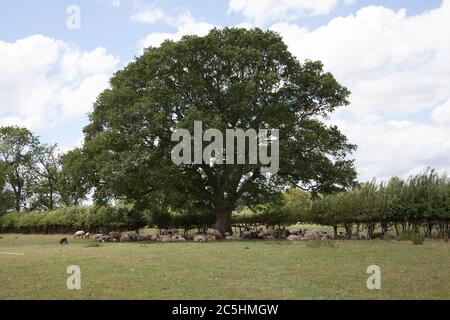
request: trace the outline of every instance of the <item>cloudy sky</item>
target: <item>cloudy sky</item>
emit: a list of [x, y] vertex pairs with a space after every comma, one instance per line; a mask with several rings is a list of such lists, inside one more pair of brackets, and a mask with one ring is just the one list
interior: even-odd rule
[[359, 148], [355, 155], [360, 180], [385, 179], [393, 175], [406, 176], [431, 166], [443, 171], [450, 171], [450, 0], [399, 0], [395, 1], [341, 0], [190, 0], [79, 0], [1, 0], [0, 5], [0, 125], [22, 125], [28, 127], [46, 142], [57, 142], [64, 151], [81, 143], [83, 126], [87, 123], [87, 116], [97, 95], [106, 87], [110, 76], [129, 62], [147, 46], [157, 46], [165, 39], [178, 39], [186, 34], [204, 35], [213, 27], [233, 26], [250, 27], [256, 26], [277, 31], [281, 34], [293, 54], [301, 60], [307, 59], [322, 60], [329, 71], [352, 91], [350, 106], [337, 112], [331, 119]]

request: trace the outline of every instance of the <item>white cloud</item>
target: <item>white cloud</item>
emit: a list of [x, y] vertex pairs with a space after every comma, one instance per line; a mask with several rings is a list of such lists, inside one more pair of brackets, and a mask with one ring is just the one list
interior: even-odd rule
[[119, 60], [112, 56], [107, 54], [105, 49], [99, 48], [84, 53], [77, 47], [68, 43], [40, 35], [34, 35], [11, 43], [0, 41], [0, 102], [0, 125], [22, 125], [34, 130], [56, 126], [59, 122], [75, 117], [84, 116], [92, 107], [93, 102], [99, 93], [108, 86], [108, 80], [112, 72], [116, 70]]
[[230, 0], [228, 12], [240, 12], [248, 19], [258, 25], [262, 25], [269, 21], [293, 20], [302, 15], [321, 15], [330, 13], [336, 6], [340, 0]]
[[340, 120], [334, 121], [351, 141], [359, 146], [355, 154], [356, 164], [360, 180], [366, 181], [376, 177], [380, 180], [385, 180], [394, 175], [405, 177], [424, 170], [430, 166], [442, 171], [450, 172], [450, 131], [450, 126], [428, 124], [408, 121], [388, 121], [368, 119], [360, 119], [360, 121], [352, 123]]
[[141, 51], [145, 48], [150, 46], [157, 47], [165, 40], [171, 40], [176, 41], [180, 39], [185, 35], [197, 35], [202, 36], [206, 35], [209, 31], [215, 27], [215, 25], [210, 23], [200, 21], [195, 18], [188, 12], [180, 13], [176, 18], [170, 18], [170, 21], [173, 21], [176, 31], [172, 33], [168, 32], [154, 32], [150, 34], [139, 42], [139, 47]]
[[363, 115], [369, 112], [379, 111], [388, 114], [410, 114], [433, 106], [449, 97], [450, 63], [450, 1], [446, 0], [440, 8], [413, 16], [407, 16], [405, 10], [393, 11], [387, 8], [372, 6], [361, 9], [354, 15], [332, 19], [327, 25], [311, 31], [293, 24], [281, 23], [273, 25], [271, 29], [280, 32], [289, 46], [290, 50], [301, 60], [307, 59], [322, 60], [327, 68], [342, 82], [352, 90], [352, 112]]
[[121, 7], [120, 6], [120, 0], [98, 0], [96, 1], [102, 4], [105, 3], [117, 8]]
[[141, 23], [152, 24], [158, 22], [163, 22], [172, 25], [175, 23], [174, 19], [166, 14], [162, 9], [154, 5], [150, 6], [137, 9], [136, 12], [131, 15], [130, 19], [137, 22]]
[[[357, 144], [359, 148], [355, 155], [357, 168], [361, 179], [366, 180], [375, 177], [385, 179], [393, 175], [407, 176], [429, 166], [450, 171], [450, 63], [450, 0], [445, 0], [439, 8], [411, 16], [404, 10], [395, 11], [381, 6], [370, 6], [361, 9], [353, 15], [334, 18], [328, 24], [313, 30], [285, 22], [272, 25], [271, 29], [280, 32], [292, 53], [301, 60], [310, 59], [323, 61], [326, 69], [331, 71], [341, 83], [345, 84], [352, 92], [350, 106], [342, 109], [334, 115], [332, 122], [338, 125], [353, 143]], [[432, 122], [422, 115], [429, 111]], [[416, 115], [421, 111], [422, 119]], [[401, 120], [388, 120], [394, 118]]]
[[436, 107], [433, 111], [431, 115], [432, 120], [438, 124], [450, 126], [450, 98], [442, 104]]

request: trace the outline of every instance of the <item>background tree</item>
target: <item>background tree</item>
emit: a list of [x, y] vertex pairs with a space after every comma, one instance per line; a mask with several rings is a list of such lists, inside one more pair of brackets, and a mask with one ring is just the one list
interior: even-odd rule
[[68, 206], [80, 206], [83, 200], [85, 200], [90, 189], [88, 170], [90, 166], [88, 165], [89, 160], [81, 148], [76, 148], [76, 149], [69, 151], [61, 156], [59, 160], [61, 168], [57, 178], [57, 184], [62, 203]]
[[[338, 83], [330, 73], [324, 71], [321, 62], [308, 61], [301, 63], [293, 57], [279, 35], [270, 31], [225, 28], [212, 30], [206, 37], [186, 36], [178, 42], [166, 41], [158, 48], [147, 48], [145, 53], [116, 74], [111, 80], [111, 88], [101, 94], [95, 104], [90, 123], [85, 129], [85, 151], [92, 160], [96, 200], [100, 202], [112, 198], [139, 202], [142, 207], [150, 206], [151, 202], [164, 203], [174, 211], [187, 203], [196, 208], [213, 212], [216, 218], [215, 227], [224, 232], [230, 229], [231, 213], [240, 199], [249, 205], [265, 203], [275, 199], [285, 187], [300, 187], [315, 194], [336, 192], [352, 185], [356, 175], [352, 161], [346, 158], [355, 148], [336, 127], [325, 125], [322, 121], [337, 108], [348, 104], [349, 91]], [[280, 129], [280, 169], [276, 175], [264, 175], [261, 171], [262, 164], [222, 165], [207, 163], [175, 166], [169, 157], [176, 143], [171, 141], [172, 132], [179, 127], [192, 131], [195, 120], [203, 121], [203, 129], [217, 128], [225, 135], [225, 129]]]
[[7, 189], [11, 190], [14, 196], [14, 207], [16, 211], [21, 211], [21, 209], [26, 207], [26, 200], [30, 197], [33, 192], [32, 188], [33, 180], [33, 171], [34, 159], [38, 141], [36, 137], [26, 128], [12, 127], [0, 127], [0, 159], [6, 166], [6, 181]]
[[58, 177], [60, 169], [59, 166], [59, 156], [57, 153], [57, 144], [52, 145], [40, 144], [35, 148], [34, 155], [34, 170], [33, 174], [35, 178], [33, 187], [35, 195], [31, 204], [31, 209], [36, 210], [53, 210], [57, 205], [60, 198], [58, 190]]
[[0, 215], [7, 212], [12, 209], [14, 208], [14, 196], [11, 190], [7, 189], [7, 185], [6, 184], [9, 167], [2, 161], [0, 161]]

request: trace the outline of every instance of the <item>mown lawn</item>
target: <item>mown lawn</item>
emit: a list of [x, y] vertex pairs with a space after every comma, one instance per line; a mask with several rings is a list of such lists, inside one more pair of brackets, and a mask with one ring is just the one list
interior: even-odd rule
[[[254, 241], [195, 243], [107, 243], [97, 247], [89, 247], [90, 240], [74, 240], [69, 235], [69, 245], [63, 246], [57, 244], [62, 235], [26, 235], [2, 234], [0, 240], [0, 299], [450, 299], [450, 244], [439, 241], [427, 241], [422, 245], [415, 246], [408, 242], [376, 240], [366, 241], [338, 241], [332, 244], [325, 243]], [[382, 274], [382, 290], [368, 290], [366, 286], [366, 268], [372, 264], [380, 266]], [[78, 265], [81, 269], [82, 290], [67, 290], [66, 285], [66, 268], [70, 265]]]

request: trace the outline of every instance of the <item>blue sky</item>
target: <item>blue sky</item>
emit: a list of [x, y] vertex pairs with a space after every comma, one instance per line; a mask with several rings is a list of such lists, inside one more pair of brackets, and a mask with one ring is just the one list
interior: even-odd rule
[[[450, 1], [432, 0], [407, 1], [331, 0], [314, 1], [300, 0], [248, 0], [195, 1], [167, 0], [154, 1], [138, 0], [39, 0], [1, 0], [0, 5], [0, 125], [26, 125], [46, 142], [57, 142], [64, 151], [81, 143], [83, 126], [87, 123], [86, 113], [90, 111], [96, 96], [105, 88], [109, 77], [140, 53], [142, 48], [149, 45], [157, 46], [165, 38], [177, 39], [185, 34], [193, 33], [202, 35], [215, 26], [228, 26], [259, 27], [280, 32], [292, 52], [301, 60], [308, 58], [322, 60], [327, 68], [352, 91], [351, 106], [337, 113], [330, 121], [338, 125], [350, 139], [360, 147], [355, 156], [361, 179], [376, 177], [381, 180], [393, 175], [406, 176], [433, 165], [443, 172], [450, 168], [450, 81]], [[67, 8], [74, 5], [80, 10], [81, 28], [73, 30], [67, 29]]]

